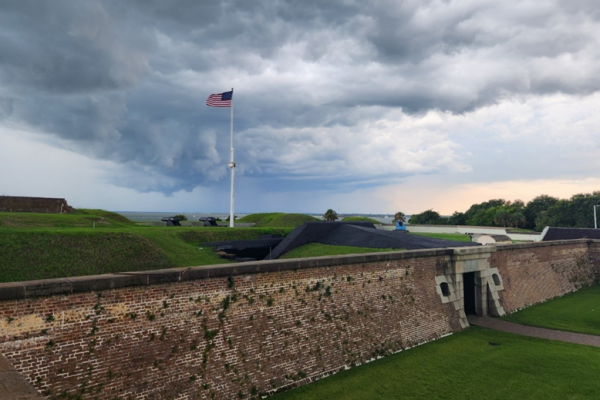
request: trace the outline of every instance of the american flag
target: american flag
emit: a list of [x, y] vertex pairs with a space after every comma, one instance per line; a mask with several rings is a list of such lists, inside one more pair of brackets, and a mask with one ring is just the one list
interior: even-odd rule
[[231, 107], [233, 91], [226, 92], [217, 94], [211, 94], [208, 98], [206, 104], [207, 106], [216, 107]]

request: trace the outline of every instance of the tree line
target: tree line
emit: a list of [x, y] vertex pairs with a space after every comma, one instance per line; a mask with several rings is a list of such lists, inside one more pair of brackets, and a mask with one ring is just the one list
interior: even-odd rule
[[473, 204], [466, 212], [455, 212], [449, 217], [442, 216], [437, 212], [430, 209], [418, 214], [412, 215], [409, 220], [410, 224], [455, 225], [486, 226], [523, 228], [539, 231], [543, 230], [545, 226], [593, 228], [594, 224], [593, 205], [600, 205], [600, 191], [594, 191], [593, 193], [573, 195], [570, 199], [560, 199], [545, 194], [536, 197], [526, 204], [522, 200], [509, 201], [502, 199], [494, 199], [477, 204]]

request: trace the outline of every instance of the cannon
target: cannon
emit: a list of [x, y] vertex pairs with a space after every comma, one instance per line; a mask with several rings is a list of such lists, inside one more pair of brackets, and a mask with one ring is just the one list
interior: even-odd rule
[[219, 226], [216, 221], [216, 218], [212, 217], [208, 217], [204, 218], [200, 218], [199, 221], [202, 222], [203, 222], [203, 226], [208, 227], [215, 227]]
[[164, 222], [166, 222], [166, 226], [181, 226], [179, 218], [175, 217], [165, 217], [161, 219]]

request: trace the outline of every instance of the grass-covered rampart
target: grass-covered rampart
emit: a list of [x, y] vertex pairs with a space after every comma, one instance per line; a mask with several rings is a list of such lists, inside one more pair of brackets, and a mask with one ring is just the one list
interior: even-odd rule
[[[318, 221], [313, 217], [301, 214], [266, 213], [248, 215], [238, 221], [256, 223], [252, 228], [204, 227], [180, 227], [152, 226], [137, 224], [118, 214], [102, 210], [80, 209], [68, 214], [10, 213], [0, 213], [0, 282], [5, 282], [136, 271], [218, 264], [231, 262], [218, 256], [211, 247], [201, 246], [201, 243], [230, 240], [251, 240], [265, 234], [279, 234], [286, 236], [297, 226], [307, 221]], [[295, 250], [286, 256], [296, 258], [394, 250], [312, 244]]]
[[307, 214], [267, 213], [257, 213], [248, 215], [236, 221], [242, 223], [254, 223], [256, 227], [295, 227], [301, 225], [305, 222], [314, 221], [318, 221], [320, 220]]
[[348, 216], [350, 217], [345, 217], [340, 221], [345, 222], [370, 222], [374, 224], [381, 224], [381, 222], [377, 220], [368, 217], [358, 216]]
[[228, 240], [257, 239], [260, 235], [278, 233], [286, 236], [293, 228], [289, 227], [274, 228], [168, 227], [140, 226], [118, 214], [102, 210], [77, 210], [69, 214], [0, 213], [0, 282], [6, 282], [135, 271], [217, 264], [231, 262], [221, 258], [210, 247], [201, 247], [199, 243]]

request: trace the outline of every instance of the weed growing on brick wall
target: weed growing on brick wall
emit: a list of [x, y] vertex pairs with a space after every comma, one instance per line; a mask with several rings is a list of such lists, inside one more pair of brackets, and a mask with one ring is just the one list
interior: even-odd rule
[[234, 290], [235, 290], [236, 287], [235, 280], [232, 276], [230, 276], [227, 278], [228, 288]]

